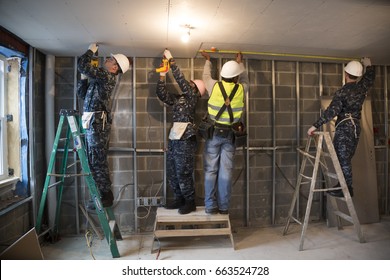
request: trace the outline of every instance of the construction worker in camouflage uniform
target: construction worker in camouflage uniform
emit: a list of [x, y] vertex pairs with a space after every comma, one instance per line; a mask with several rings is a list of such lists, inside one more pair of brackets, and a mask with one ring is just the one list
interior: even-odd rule
[[[168, 66], [165, 70], [160, 72], [160, 77], [157, 86], [156, 93], [159, 99], [165, 104], [172, 107], [173, 115], [173, 125], [170, 131], [169, 135], [167, 157], [167, 174], [169, 184], [174, 194], [174, 201], [165, 205], [165, 209], [178, 209], [179, 214], [187, 214], [196, 210], [194, 179], [193, 174], [195, 161], [194, 159], [197, 146], [196, 136], [197, 132], [194, 124], [195, 108], [199, 98], [205, 94], [205, 87], [202, 80], [195, 80], [187, 81], [174, 60], [169, 50], [164, 50], [164, 56], [169, 62]], [[182, 92], [181, 94], [167, 92], [165, 77], [170, 68], [172, 73]]]
[[[345, 68], [345, 85], [340, 89], [336, 91], [328, 108], [324, 111], [322, 115], [306, 133], [310, 136], [317, 129], [337, 116], [335, 133], [333, 141], [334, 147], [344, 175], [351, 197], [353, 196], [352, 177], [352, 159], [357, 147], [361, 130], [360, 122], [362, 106], [367, 94], [368, 89], [373, 86], [375, 78], [375, 70], [369, 58], [362, 58], [363, 65], [357, 61], [352, 61], [347, 64]], [[344, 197], [343, 193], [341, 189], [328, 191], [328, 194], [338, 197]], [[334, 187], [341, 187], [339, 183]], [[362, 77], [364, 65], [365, 72]]]
[[[79, 97], [84, 100], [82, 120], [83, 126], [85, 130], [85, 136], [88, 160], [90, 169], [97, 188], [101, 196], [101, 200], [103, 207], [109, 207], [113, 205], [114, 196], [111, 187], [111, 182], [107, 158], [109, 146], [109, 138], [112, 121], [111, 110], [111, 95], [116, 85], [118, 73], [125, 73], [129, 68], [130, 64], [128, 58], [122, 54], [113, 54], [104, 61], [103, 67], [97, 67], [91, 64], [91, 59], [98, 49], [97, 44], [91, 44], [88, 49], [78, 60], [78, 69], [81, 74], [81, 79], [78, 84], [77, 93]], [[92, 200], [87, 206], [88, 210], [94, 210], [94, 204]]]

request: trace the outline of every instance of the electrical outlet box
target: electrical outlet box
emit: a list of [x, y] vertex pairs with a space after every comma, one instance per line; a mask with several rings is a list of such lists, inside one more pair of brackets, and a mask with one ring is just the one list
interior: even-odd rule
[[155, 196], [153, 197], [139, 197], [137, 201], [138, 201], [137, 207], [144, 206], [160, 206], [164, 204], [164, 199], [163, 197], [159, 197]]

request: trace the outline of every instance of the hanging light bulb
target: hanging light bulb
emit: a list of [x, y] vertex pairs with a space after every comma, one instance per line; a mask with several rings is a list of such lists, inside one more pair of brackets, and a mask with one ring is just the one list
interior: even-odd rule
[[188, 42], [190, 38], [190, 34], [191, 26], [189, 25], [185, 25], [186, 31], [182, 36], [181, 38], [182, 42], [186, 43]]

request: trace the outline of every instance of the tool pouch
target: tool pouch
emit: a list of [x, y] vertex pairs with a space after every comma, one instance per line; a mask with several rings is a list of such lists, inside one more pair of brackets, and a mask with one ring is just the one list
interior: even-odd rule
[[241, 147], [246, 145], [247, 141], [247, 132], [245, 127], [243, 123], [241, 122], [237, 122], [232, 125], [232, 129], [234, 136], [234, 143], [236, 147]]
[[198, 127], [198, 133], [203, 139], [207, 140], [212, 138], [214, 133], [214, 124], [208, 117], [204, 117], [206, 118], [203, 118]]
[[229, 137], [231, 138], [232, 131], [230, 127], [223, 127], [215, 126], [214, 132], [214, 136], [215, 135], [219, 137], [225, 138], [229, 138]]

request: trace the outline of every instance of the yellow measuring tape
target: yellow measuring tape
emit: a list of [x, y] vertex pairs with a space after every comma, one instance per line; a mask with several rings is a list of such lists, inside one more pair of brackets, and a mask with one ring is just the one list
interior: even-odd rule
[[360, 60], [360, 58], [352, 57], [334, 57], [330, 56], [314, 55], [294, 54], [288, 53], [280, 53], [264, 52], [244, 51], [226, 50], [212, 49], [210, 50], [199, 50], [200, 54], [202, 52], [210, 53], [231, 54], [235, 54], [241, 52], [242, 54], [255, 55], [271, 56], [280, 57], [292, 57], [303, 58], [314, 59], [335, 60], [339, 61], [341, 60], [343, 61]]

